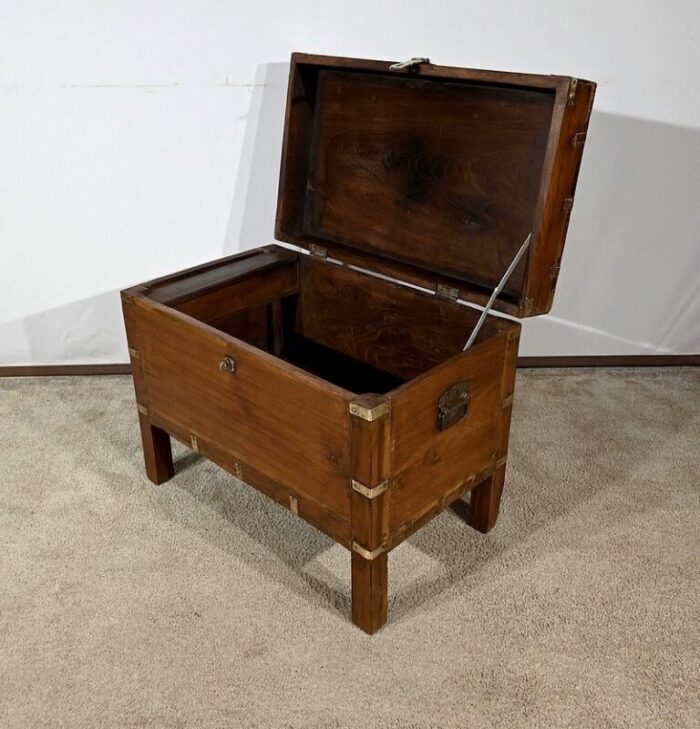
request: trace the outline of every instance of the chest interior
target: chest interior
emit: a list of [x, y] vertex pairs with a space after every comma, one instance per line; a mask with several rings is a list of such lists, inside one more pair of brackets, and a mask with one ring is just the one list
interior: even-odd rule
[[[241, 270], [241, 262], [220, 265], [220, 282], [212, 284], [212, 271], [189, 276], [182, 281], [170, 280], [152, 287], [149, 296], [218, 330], [274, 355], [337, 386], [354, 393], [386, 393], [417, 377], [461, 352], [468, 335], [478, 320], [479, 311], [446, 299], [327, 261], [279, 248], [272, 256], [264, 249], [250, 257], [252, 270]], [[515, 322], [491, 319], [482, 328], [475, 346], [500, 333], [504, 327], [519, 327]]]

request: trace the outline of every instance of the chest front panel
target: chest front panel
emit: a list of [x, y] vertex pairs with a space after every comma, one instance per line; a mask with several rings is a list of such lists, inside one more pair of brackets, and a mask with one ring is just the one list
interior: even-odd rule
[[[311, 377], [234, 339], [217, 333], [173, 312], [139, 304], [138, 322], [142, 364], [150, 408], [186, 429], [195, 437], [219, 445], [243, 462], [253, 464], [273, 480], [347, 518], [349, 513], [348, 402], [340, 390], [330, 390]], [[235, 362], [235, 372], [221, 371], [220, 366], [226, 356]]]

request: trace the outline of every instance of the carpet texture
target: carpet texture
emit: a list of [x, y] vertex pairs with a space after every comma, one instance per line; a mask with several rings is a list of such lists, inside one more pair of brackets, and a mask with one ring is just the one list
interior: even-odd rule
[[171, 482], [156, 488], [144, 476], [131, 382], [127, 377], [0, 379], [0, 724], [3, 729], [34, 727], [298, 727], [329, 728], [572, 727], [700, 727], [700, 368], [652, 370], [539, 370], [519, 372], [506, 487], [499, 524], [487, 537], [470, 530], [456, 510], [448, 510], [389, 555], [390, 611], [387, 627], [370, 638], [350, 624], [350, 554], [287, 511], [180, 446], [175, 448], [177, 474]]

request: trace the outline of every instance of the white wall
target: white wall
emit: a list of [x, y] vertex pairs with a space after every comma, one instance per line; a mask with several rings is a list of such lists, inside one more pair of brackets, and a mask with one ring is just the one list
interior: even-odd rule
[[114, 0], [0, 1], [0, 364], [127, 362], [117, 290], [128, 285], [272, 240], [284, 93], [289, 54], [292, 50], [391, 59], [424, 55], [441, 64], [576, 75], [598, 81], [599, 87], [553, 315], [527, 323], [521, 351], [523, 355], [694, 352], [700, 351], [700, 10], [696, 0], [657, 2], [594, 0], [584, 3], [539, 0], [463, 0], [433, 3], [424, 0], [252, 2]]

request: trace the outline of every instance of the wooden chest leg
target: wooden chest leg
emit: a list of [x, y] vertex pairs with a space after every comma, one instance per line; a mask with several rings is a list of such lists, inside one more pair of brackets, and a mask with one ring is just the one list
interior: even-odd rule
[[387, 619], [387, 565], [388, 521], [387, 490], [390, 486], [390, 422], [388, 401], [380, 396], [364, 396], [352, 402], [350, 406], [351, 419], [350, 430], [351, 478], [350, 484], [352, 545], [352, 621], [369, 635], [380, 629]]
[[501, 383], [501, 414], [499, 424], [498, 449], [495, 455], [496, 468], [492, 476], [471, 491], [470, 510], [468, 522], [475, 529], [483, 533], [490, 531], [495, 526], [498, 517], [505, 476], [515, 379], [520, 331], [520, 327], [508, 324], [508, 330]]
[[384, 553], [370, 560], [353, 551], [352, 556], [352, 622], [368, 634], [373, 634], [385, 624], [387, 619], [387, 612], [388, 554]]
[[470, 508], [468, 522], [473, 528], [483, 533], [487, 533], [495, 526], [498, 516], [505, 475], [505, 465], [497, 470], [493, 475], [473, 489], [470, 496]]
[[139, 418], [146, 472], [149, 479], [156, 484], [164, 483], [174, 475], [174, 468], [169, 434], [163, 430], [152, 425], [146, 415], [140, 414]]

